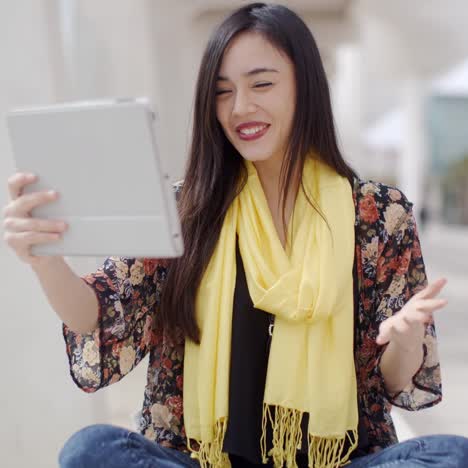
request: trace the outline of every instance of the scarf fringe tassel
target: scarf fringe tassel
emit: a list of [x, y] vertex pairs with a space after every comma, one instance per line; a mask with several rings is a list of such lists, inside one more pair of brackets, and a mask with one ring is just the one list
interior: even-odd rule
[[[297, 451], [302, 447], [302, 434], [301, 423], [304, 412], [279, 406], [274, 407], [264, 404], [263, 411], [261, 445], [262, 461], [265, 465], [272, 457], [275, 468], [298, 468], [296, 460]], [[345, 437], [318, 437], [308, 434], [308, 468], [338, 468], [349, 463], [349, 456], [358, 445], [358, 435], [357, 430], [347, 431]], [[191, 448], [189, 439], [188, 447], [191, 452], [191, 456], [199, 461], [201, 468], [226, 468], [231, 466], [228, 455], [222, 452], [224, 438], [227, 427], [227, 419], [223, 418], [216, 422], [213, 441], [209, 442], [197, 441], [198, 449]], [[267, 424], [269, 420], [273, 432], [272, 441], [273, 448], [267, 453]], [[349, 440], [350, 446], [346, 454], [342, 455], [346, 440]]]
[[218, 468], [228, 468], [231, 466], [228, 454], [222, 452], [224, 438], [227, 427], [227, 419], [223, 418], [215, 422], [214, 435], [212, 442], [196, 441], [199, 449], [194, 449], [190, 444], [192, 440], [188, 439], [188, 448], [191, 453], [191, 457], [196, 459], [199, 461], [201, 468], [215, 467]]
[[[273, 407], [264, 403], [263, 412], [261, 445], [262, 461], [265, 465], [268, 461], [268, 457], [272, 457], [275, 468], [282, 468], [285, 464], [287, 468], [298, 468], [296, 460], [297, 451], [302, 447], [302, 431], [301, 424], [303, 415], [301, 411], [278, 406]], [[308, 468], [338, 468], [349, 463], [349, 456], [357, 446], [358, 436], [357, 430], [353, 430], [346, 433], [345, 437], [318, 437], [308, 434]], [[272, 443], [273, 447], [267, 454], [267, 424], [269, 420], [273, 432]], [[346, 454], [342, 454], [347, 438], [351, 445]], [[274, 408], [274, 415], [272, 410]]]

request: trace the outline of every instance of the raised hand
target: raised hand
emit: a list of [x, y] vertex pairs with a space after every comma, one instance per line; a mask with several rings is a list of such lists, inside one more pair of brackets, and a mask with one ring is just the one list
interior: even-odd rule
[[8, 189], [10, 197], [10, 201], [4, 208], [4, 240], [15, 252], [21, 260], [34, 266], [41, 262], [47, 261], [47, 257], [39, 257], [31, 255], [30, 250], [32, 245], [60, 241], [63, 232], [68, 228], [63, 221], [34, 218], [31, 215], [31, 211], [35, 208], [44, 204], [57, 200], [58, 194], [52, 191], [44, 191], [26, 194], [23, 194], [24, 187], [36, 181], [37, 176], [31, 174], [17, 173], [8, 179]]
[[412, 297], [399, 312], [386, 320], [380, 325], [379, 334], [376, 340], [377, 344], [383, 345], [389, 342], [393, 342], [402, 348], [408, 351], [412, 351], [421, 345], [424, 336], [426, 325], [433, 322], [433, 312], [447, 306], [448, 300], [437, 297], [448, 281], [444, 278], [440, 278]]

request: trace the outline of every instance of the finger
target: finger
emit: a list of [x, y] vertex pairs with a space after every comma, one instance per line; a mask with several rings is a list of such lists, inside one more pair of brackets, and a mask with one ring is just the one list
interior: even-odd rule
[[420, 294], [420, 298], [425, 299], [433, 298], [434, 297], [440, 293], [440, 292], [447, 283], [447, 279], [445, 278], [439, 278], [439, 279], [428, 285]]
[[418, 298], [418, 299], [422, 299], [431, 298], [435, 297], [442, 289], [447, 283], [447, 279], [445, 278], [439, 278], [439, 279], [429, 285], [421, 291], [414, 296]]
[[386, 344], [388, 342], [392, 339], [393, 327], [392, 321], [389, 319], [387, 319], [380, 325], [379, 330], [379, 335], [378, 335], [376, 340], [377, 344], [382, 345]]
[[391, 339], [391, 335], [385, 334], [379, 334], [377, 338], [376, 339], [376, 343], [381, 346], [387, 344]]
[[37, 192], [20, 196], [15, 200], [10, 203], [4, 210], [4, 217], [22, 217], [29, 216], [31, 211], [35, 208], [47, 203], [54, 201], [58, 198], [58, 193], [54, 191], [45, 191], [41, 192]]
[[414, 309], [419, 311], [426, 312], [432, 312], [443, 308], [448, 304], [448, 300], [443, 298], [438, 298], [436, 299], [427, 299], [421, 300], [415, 303], [414, 305]]
[[4, 235], [4, 239], [7, 244], [16, 251], [19, 255], [24, 257], [29, 255], [29, 250], [32, 245], [42, 244], [56, 242], [62, 239], [62, 235], [58, 233], [25, 232], [16, 233], [6, 232]]
[[54, 220], [49, 220], [33, 218], [5, 218], [4, 222], [4, 226], [5, 230], [13, 232], [35, 231], [36, 232], [63, 232], [67, 227], [66, 223], [62, 221]]
[[412, 310], [411, 314], [408, 314], [401, 318], [410, 326], [417, 323], [421, 323], [428, 324], [433, 322], [433, 319], [432, 312], [426, 312], [418, 310]]
[[33, 174], [29, 173], [24, 173], [20, 172], [15, 174], [8, 179], [8, 189], [9, 195], [11, 200], [14, 200], [19, 197], [22, 193], [24, 186], [33, 182], [37, 180], [37, 176]]

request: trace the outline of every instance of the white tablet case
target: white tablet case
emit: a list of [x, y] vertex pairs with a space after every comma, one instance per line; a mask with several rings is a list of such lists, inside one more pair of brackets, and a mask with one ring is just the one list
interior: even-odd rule
[[168, 258], [183, 255], [183, 246], [174, 193], [169, 177], [162, 172], [156, 145], [153, 123], [154, 115], [145, 100], [99, 101], [58, 105], [37, 109], [27, 109], [10, 112], [7, 119], [17, 171], [37, 173], [39, 180], [27, 188], [26, 192], [53, 189], [61, 193], [58, 200], [34, 210], [32, 216], [66, 221], [70, 225], [61, 242], [34, 246], [32, 252], [37, 255], [89, 256], [97, 257], [110, 256]]

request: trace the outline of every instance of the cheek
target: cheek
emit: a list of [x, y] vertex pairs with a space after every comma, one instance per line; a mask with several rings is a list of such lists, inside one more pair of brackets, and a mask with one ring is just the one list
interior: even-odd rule
[[221, 126], [223, 130], [227, 135], [228, 132], [228, 115], [225, 108], [223, 108], [223, 106], [218, 105], [216, 111], [216, 115], [217, 119]]
[[260, 104], [263, 109], [267, 111], [270, 116], [277, 125], [279, 130], [283, 133], [289, 131], [291, 127], [295, 110], [295, 97], [285, 90], [280, 90], [281, 92], [274, 96], [269, 96]]
[[217, 117], [220, 122], [227, 123], [228, 119], [230, 115], [231, 105], [228, 99], [224, 98], [225, 99], [220, 99], [216, 101], [216, 107], [215, 105], [216, 113]]
[[297, 98], [294, 86], [289, 83], [283, 85], [278, 94], [279, 101], [281, 101], [277, 103], [277, 108], [280, 109], [283, 117], [283, 121], [290, 123], [292, 122], [295, 111]]
[[286, 133], [289, 137], [290, 132], [291, 133], [293, 122], [295, 110], [295, 106], [294, 101], [291, 100], [287, 101], [287, 105], [283, 105], [280, 111], [282, 116], [281, 121], [282, 132]]

